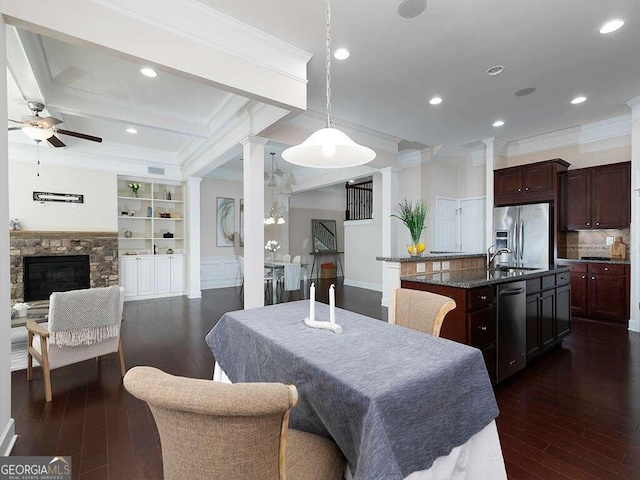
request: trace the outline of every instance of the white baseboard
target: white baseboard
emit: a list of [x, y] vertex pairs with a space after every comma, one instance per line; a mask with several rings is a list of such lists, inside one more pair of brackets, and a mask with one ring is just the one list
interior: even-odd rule
[[201, 290], [195, 290], [197, 291], [192, 291], [187, 294], [187, 297], [190, 299], [198, 299], [202, 298]]
[[15, 433], [15, 423], [13, 418], [11, 418], [5, 428], [0, 437], [0, 456], [9, 456], [17, 438], [17, 436]]
[[241, 279], [220, 279], [216, 280], [211, 280], [201, 281], [201, 288], [202, 290], [222, 288], [235, 287], [239, 287], [241, 284]]
[[131, 297], [125, 297], [125, 302], [132, 301], [144, 300], [155, 299], [170, 297], [182, 296], [185, 295], [185, 292], [175, 292], [171, 293], [156, 294], [139, 296]]
[[351, 286], [375, 291], [382, 292], [382, 286], [378, 284], [374, 284], [363, 282], [356, 281], [347, 279], [345, 277], [344, 281], [344, 285], [347, 286]]
[[631, 319], [628, 324], [628, 328], [630, 331], [639, 332], [640, 332], [640, 321], [637, 319]]

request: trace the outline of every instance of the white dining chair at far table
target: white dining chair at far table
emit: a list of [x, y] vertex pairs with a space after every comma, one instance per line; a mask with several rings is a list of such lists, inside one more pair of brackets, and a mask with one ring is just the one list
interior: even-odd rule
[[[265, 284], [265, 288], [264, 292], [265, 296], [265, 299], [269, 300], [273, 294], [273, 290], [272, 286], [275, 285], [276, 277], [272, 275], [265, 274], [264, 280]], [[240, 293], [240, 297], [242, 297], [244, 289], [244, 271], [245, 273], [244, 256], [238, 256], [239, 273], [242, 278]]]

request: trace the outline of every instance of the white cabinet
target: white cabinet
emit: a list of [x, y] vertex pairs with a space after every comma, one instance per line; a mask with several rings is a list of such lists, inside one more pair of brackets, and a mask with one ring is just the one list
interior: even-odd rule
[[170, 295], [181, 294], [184, 289], [184, 255], [141, 255], [139, 256], [121, 256], [120, 261], [120, 282], [125, 291], [125, 298], [128, 299], [160, 297]]
[[155, 293], [160, 294], [169, 293], [171, 290], [171, 258], [162, 256], [155, 259], [156, 261]]
[[171, 262], [171, 292], [184, 292], [184, 257], [181, 255], [174, 255], [170, 256]]

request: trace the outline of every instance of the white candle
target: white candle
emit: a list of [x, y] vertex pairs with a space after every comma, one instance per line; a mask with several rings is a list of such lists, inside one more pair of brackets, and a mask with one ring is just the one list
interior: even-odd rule
[[309, 317], [311, 321], [315, 321], [315, 284], [312, 282], [310, 289], [310, 315]]
[[335, 324], [335, 295], [334, 284], [330, 285], [329, 293], [330, 315], [330, 325], [333, 327]]

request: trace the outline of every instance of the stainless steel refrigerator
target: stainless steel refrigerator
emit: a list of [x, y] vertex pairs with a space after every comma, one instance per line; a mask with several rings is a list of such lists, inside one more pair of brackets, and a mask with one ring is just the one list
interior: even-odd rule
[[545, 268], [553, 263], [553, 213], [549, 203], [542, 203], [529, 205], [498, 207], [494, 208], [494, 243], [498, 248], [505, 247], [511, 250], [512, 254], [502, 254], [499, 261], [501, 266], [507, 264], [513, 267], [538, 267]]

